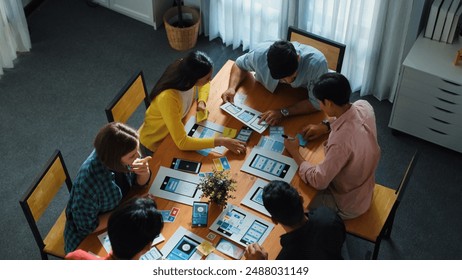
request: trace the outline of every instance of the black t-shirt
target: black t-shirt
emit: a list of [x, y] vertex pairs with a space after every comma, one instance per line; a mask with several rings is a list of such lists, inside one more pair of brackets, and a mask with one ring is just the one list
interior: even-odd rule
[[281, 260], [318, 260], [343, 259], [341, 255], [341, 249], [346, 236], [343, 220], [332, 210], [326, 207], [320, 207], [307, 213], [308, 221], [305, 225], [291, 232], [282, 235], [280, 241], [282, 249], [276, 259]]

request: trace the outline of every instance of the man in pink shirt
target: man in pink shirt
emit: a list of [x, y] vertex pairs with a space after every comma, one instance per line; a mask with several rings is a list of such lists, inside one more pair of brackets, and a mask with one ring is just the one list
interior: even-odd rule
[[[331, 118], [332, 122], [323, 121], [323, 125], [330, 134], [325, 144], [325, 160], [317, 165], [312, 164], [304, 159], [300, 154], [298, 140], [285, 140], [285, 147], [299, 165], [299, 174], [304, 182], [309, 184], [319, 191], [308, 207], [315, 208], [322, 205], [332, 208], [337, 211], [340, 217], [345, 220], [354, 218], [366, 212], [370, 206], [375, 182], [375, 172], [380, 156], [380, 148], [378, 144], [374, 111], [371, 105], [366, 100], [360, 100], [353, 103], [349, 102], [351, 88], [347, 79], [339, 73], [326, 73], [320, 77], [313, 87], [313, 93], [320, 103], [320, 108]], [[310, 139], [319, 135], [320, 125], [313, 125], [313, 135], [309, 135], [310, 129], [305, 134], [305, 138], [308, 134]]]

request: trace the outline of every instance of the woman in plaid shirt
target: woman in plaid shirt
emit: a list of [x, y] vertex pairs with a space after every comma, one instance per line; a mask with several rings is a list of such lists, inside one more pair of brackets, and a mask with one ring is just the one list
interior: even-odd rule
[[151, 175], [148, 162], [152, 157], [140, 158], [139, 151], [139, 137], [136, 131], [124, 124], [112, 122], [101, 128], [94, 141], [94, 150], [82, 165], [73, 184], [68, 204], [66, 210], [66, 224], [64, 233], [66, 253], [73, 251], [88, 234], [99, 231], [106, 228], [110, 211], [117, 207], [123, 198], [132, 187], [144, 187], [148, 184]]

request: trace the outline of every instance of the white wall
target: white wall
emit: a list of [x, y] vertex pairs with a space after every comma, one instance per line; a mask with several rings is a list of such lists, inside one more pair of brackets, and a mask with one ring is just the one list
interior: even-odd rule
[[413, 3], [412, 10], [405, 43], [403, 55], [403, 60], [409, 52], [421, 31], [425, 28], [428, 16], [430, 5], [431, 7], [432, 0], [414, 0]]

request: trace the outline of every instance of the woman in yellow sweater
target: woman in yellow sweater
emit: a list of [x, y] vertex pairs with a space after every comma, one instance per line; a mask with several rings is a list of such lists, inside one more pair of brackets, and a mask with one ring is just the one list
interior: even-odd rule
[[181, 150], [198, 150], [220, 146], [224, 146], [233, 152], [239, 154], [244, 154], [246, 150], [245, 143], [235, 139], [223, 137], [207, 138], [200, 139], [191, 137], [186, 134], [182, 120], [190, 110], [197, 91], [197, 110], [205, 111], [210, 87], [210, 82], [213, 68], [211, 59], [205, 54], [199, 51], [190, 52], [187, 57], [176, 60], [174, 63], [170, 64], [156, 84], [150, 95], [151, 103], [146, 112], [144, 122], [140, 130], [141, 151], [146, 155], [152, 155], [166, 136], [170, 134], [177, 147]]

